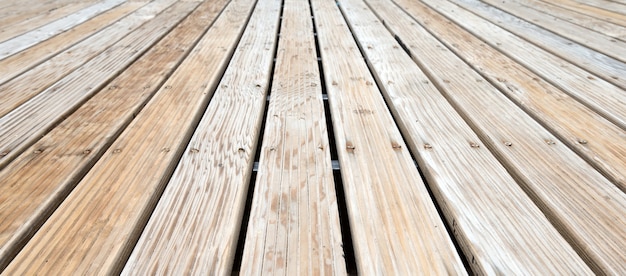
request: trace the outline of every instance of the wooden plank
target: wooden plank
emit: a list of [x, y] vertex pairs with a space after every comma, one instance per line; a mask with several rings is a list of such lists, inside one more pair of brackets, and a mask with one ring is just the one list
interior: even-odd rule
[[[593, 274], [574, 250], [551, 224], [492, 153], [482, 145], [479, 137], [429, 79], [427, 75], [442, 74], [451, 81], [458, 79], [472, 79], [460, 89], [467, 91], [497, 92], [495, 88], [484, 82], [474, 81], [481, 78], [451, 52], [442, 50], [443, 46], [390, 1], [367, 1], [371, 8], [379, 14], [379, 21], [362, 0], [342, 0], [340, 5], [373, 71], [404, 134], [438, 201], [474, 273], [481, 275], [500, 274], [504, 275], [563, 274]], [[407, 34], [418, 39], [417, 51], [411, 50], [412, 57], [421, 59], [423, 68], [429, 69], [436, 64], [438, 71], [427, 70], [425, 74], [395, 40], [392, 34], [403, 39]], [[384, 21], [391, 30], [391, 35], [380, 20]]]
[[285, 0], [283, 9], [279, 42], [274, 73], [273, 84], [258, 171], [240, 271], [240, 275], [280, 275], [347, 275], [346, 271], [336, 194], [331, 162], [327, 128], [325, 120], [320, 77], [310, 7], [307, 0]]
[[565, 92], [620, 127], [626, 130], [626, 98], [622, 89], [592, 75], [588, 72], [561, 59], [485, 20], [447, 1], [440, 1], [422, 0], [425, 4], [443, 15], [449, 20], [462, 27], [482, 40], [488, 45], [497, 49], [542, 78]]
[[595, 32], [580, 26], [558, 18], [549, 14], [545, 14], [521, 5], [515, 2], [498, 0], [480, 0], [482, 1], [533, 23], [562, 36], [582, 44], [597, 51], [626, 63], [626, 42], [622, 41], [600, 33]]
[[99, 14], [123, 3], [125, 0], [104, 0], [94, 5], [67, 16], [36, 29], [21, 35], [0, 43], [0, 60], [5, 58], [39, 43], [53, 36], [66, 31], [87, 20]]
[[91, 60], [27, 102], [0, 118], [0, 168], [4, 167], [11, 160], [48, 131], [57, 122], [75, 110], [83, 102], [88, 99], [104, 85], [122, 71], [181, 20], [192, 10], [193, 4], [186, 3], [176, 4], [162, 13], [142, 27], [131, 33]]
[[99, 15], [74, 28], [70, 31], [62, 33], [36, 45], [0, 61], [0, 85], [16, 77], [37, 65], [58, 54], [68, 48], [124, 17], [146, 4], [148, 2], [132, 1], [123, 4]]
[[[106, 92], [98, 93], [0, 172], [0, 218], [3, 222], [0, 227], [0, 271], [7, 266], [9, 262], [71, 190], [135, 116], [188, 53], [224, 7], [227, 0], [205, 2], [143, 56], [104, 88]], [[33, 153], [39, 149], [46, 149], [38, 154]]]
[[5, 115], [10, 112], [36, 95], [49, 88], [60, 80], [72, 73], [77, 74], [76, 69], [95, 58], [106, 54], [107, 49], [129, 34], [136, 30], [143, 24], [151, 20], [160, 13], [172, 4], [176, 0], [157, 0], [145, 6], [119, 21], [97, 33], [65, 50], [61, 53], [31, 69], [25, 73], [0, 86], [0, 99], [3, 103], [0, 107], [0, 117]]
[[550, 2], [571, 10], [584, 14], [596, 17], [597, 18], [623, 26], [626, 26], [626, 15], [621, 14], [595, 7], [582, 4], [578, 2], [571, 0], [551, 0]]
[[37, 28], [41, 27], [41, 26], [71, 14], [89, 5], [89, 3], [81, 2], [76, 3], [70, 3], [60, 7], [47, 10], [46, 12], [30, 18], [14, 23], [15, 24], [0, 25], [0, 42], [10, 39], [16, 36]]
[[626, 4], [616, 2], [608, 0], [576, 0], [576, 1], [584, 4], [587, 5], [600, 8], [609, 11], [613, 11], [620, 14], [625, 15], [626, 15]]
[[231, 273], [236, 248], [258, 139], [270, 80], [272, 63], [277, 39], [281, 2], [277, 0], [263, 0], [258, 2], [237, 49], [214, 95], [149, 221], [122, 274], [129, 275], [156, 273], [224, 275]]
[[[534, 10], [537, 12], [552, 15], [554, 19], [562, 19], [572, 23], [589, 29], [626, 42], [626, 27], [599, 19], [591, 16], [571, 11], [562, 7], [536, 0], [531, 0], [519, 3], [524, 6]], [[559, 20], [555, 20], [551, 24], [558, 24]]]
[[472, 12], [510, 32], [565, 60], [566, 60], [623, 89], [626, 89], [626, 77], [622, 77], [621, 72], [626, 72], [626, 64], [568, 39], [557, 36], [550, 32], [542, 28], [527, 22], [521, 20], [516, 17], [476, 0], [452, 0], [452, 2]]
[[20, 2], [10, 1], [6, 2], [0, 9], [0, 26], [9, 26], [47, 12], [54, 9], [58, 9], [58, 8], [68, 4], [69, 0], [62, 0], [56, 1], [52, 0], [44, 1], [25, 0]]
[[437, 34], [448, 47], [504, 93], [509, 98], [549, 129], [565, 143], [606, 176], [622, 190], [626, 192], [626, 132], [622, 129], [603, 118], [562, 91], [546, 82], [540, 77], [493, 48], [486, 45], [479, 39], [468, 34], [458, 27], [453, 26], [446, 30], [434, 26], [432, 30], [437, 29]]
[[333, 124], [354, 247], [358, 272], [365, 275], [386, 273], [400, 275], [425, 274], [466, 274], [465, 269], [439, 216], [399, 131], [383, 99], [351, 33], [335, 2], [314, 0], [312, 4]]
[[179, 159], [230, 58], [255, 2], [235, 0], [231, 2], [169, 79], [162, 85], [157, 93], [91, 169], [7, 268], [4, 273], [11, 274], [35, 274], [39, 272], [49, 274], [118, 274], [130, 253]]
[[[471, 94], [467, 93], [466, 84], [476, 82], [474, 77], [461, 74], [459, 68], [435, 66], [442, 60], [425, 55], [419, 55], [420, 63], [455, 106], [471, 124], [486, 145], [517, 179], [519, 183], [561, 233], [572, 245], [592, 269], [599, 274], [619, 275], [626, 270], [626, 256], [623, 249], [626, 240], [626, 194], [609, 181], [582, 159], [500, 93], [492, 93], [484, 89], [473, 89]], [[436, 33], [452, 31], [455, 25], [447, 23], [442, 16], [420, 3], [398, 0], [399, 5], [421, 24], [428, 22], [428, 28]]]

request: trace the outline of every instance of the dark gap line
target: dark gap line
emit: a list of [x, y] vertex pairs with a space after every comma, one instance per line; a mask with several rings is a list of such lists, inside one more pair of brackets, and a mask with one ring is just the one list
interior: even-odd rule
[[[443, 210], [433, 192], [429, 183], [426, 178], [424, 173], [418, 164], [416, 156], [409, 146], [407, 149], [411, 157], [429, 195], [446, 230], [465, 268], [470, 274], [474, 274], [470, 266], [466, 256], [463, 252], [451, 226], [446, 219]], [[346, 23], [352, 34], [353, 38], [356, 42], [361, 54], [364, 58], [370, 72], [374, 78], [378, 89], [382, 92], [386, 90], [375, 69], [369, 61], [365, 53], [359, 40], [356, 36], [352, 26], [340, 4], [338, 2], [338, 5]], [[366, 1], [365, 3], [368, 7], [380, 21], [387, 30], [400, 45], [407, 54], [411, 57], [411, 54], [408, 49], [400, 40], [398, 36], [393, 33], [386, 25], [382, 19]], [[394, 110], [387, 96], [383, 94], [383, 99], [388, 108], [392, 111]], [[403, 131], [399, 132], [405, 144], [409, 145], [407, 137]], [[395, 122], [399, 122], [397, 115], [391, 112], [392, 117]], [[427, 76], [432, 80], [431, 76]], [[402, 131], [403, 128], [399, 126]]]
[[269, 105], [271, 98], [271, 93], [273, 86], [275, 67], [276, 65], [280, 34], [282, 23], [284, 7], [284, 1], [282, 1], [280, 9], [279, 21], [278, 21], [276, 37], [277, 39], [273, 53], [273, 61], [270, 70], [271, 74], [269, 80], [266, 96], [264, 109], [261, 126], [256, 146], [254, 161], [248, 187], [247, 196], [239, 233], [231, 274], [238, 275], [241, 269], [243, 255], [249, 222], [256, 183], [256, 179], [258, 174], [259, 162], [262, 148]]
[[315, 17], [312, 6], [311, 0], [309, 0], [309, 5], [315, 41], [315, 47], [318, 63], [325, 117], [333, 172], [333, 176], [335, 187], [342, 239], [342, 248], [344, 252], [344, 257], [347, 273], [350, 275], [358, 275], [354, 248], [345, 195], [336, 145], [334, 129], [332, 120], [323, 68], [319, 42], [317, 34], [317, 30], [315, 22]]

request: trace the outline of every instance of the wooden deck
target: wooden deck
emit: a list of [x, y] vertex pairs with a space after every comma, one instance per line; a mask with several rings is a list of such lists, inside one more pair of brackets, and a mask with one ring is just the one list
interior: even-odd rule
[[0, 0], [0, 271], [2, 275], [197, 274], [201, 275], [252, 274], [312, 275], [325, 274], [402, 275], [448, 274], [533, 275], [626, 275], [626, 0], [21, 0]]

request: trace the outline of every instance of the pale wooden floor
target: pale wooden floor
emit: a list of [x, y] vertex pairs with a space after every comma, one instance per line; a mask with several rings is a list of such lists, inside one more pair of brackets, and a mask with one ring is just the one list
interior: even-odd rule
[[516, 275], [626, 274], [626, 0], [230, 0], [0, 0], [0, 269], [3, 275], [182, 274], [364, 274], [418, 275], [427, 274], [493, 274]]

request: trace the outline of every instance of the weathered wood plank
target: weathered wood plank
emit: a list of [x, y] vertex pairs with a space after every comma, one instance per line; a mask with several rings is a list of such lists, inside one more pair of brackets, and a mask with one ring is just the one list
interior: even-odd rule
[[28, 0], [22, 0], [17, 5], [15, 1], [6, 1], [0, 8], [0, 26], [10, 26], [36, 16], [46, 13], [51, 10], [57, 9], [68, 4], [69, 0], [61, 0], [57, 1], [53, 0], [42, 1]]
[[312, 3], [333, 123], [354, 246], [358, 271], [364, 275], [385, 273], [401, 275], [418, 274], [466, 274], [465, 269], [448, 235], [398, 129], [352, 36], [335, 2], [315, 0]]
[[548, 4], [542, 1], [536, 0], [528, 0], [520, 3], [522, 6], [527, 7], [537, 12], [552, 15], [547, 19], [555, 19], [550, 23], [555, 24], [559, 24], [559, 19], [565, 20], [572, 23], [595, 31], [623, 41], [626, 41], [626, 27], [599, 19], [588, 15], [578, 13], [553, 4]]
[[[106, 92], [97, 94], [4, 169], [0, 171], [0, 222], [0, 265], [2, 270], [64, 198], [130, 122], [188, 53], [228, 1], [221, 1], [208, 1], [203, 4], [137, 61], [104, 88]], [[38, 149], [46, 149], [40, 153], [34, 154]]]
[[[551, 85], [535, 74], [493, 48], [486, 45], [479, 39], [464, 31], [460, 27], [453, 25], [444, 29], [437, 25], [430, 24], [431, 28], [452, 51], [462, 58], [489, 81], [546, 127], [554, 134], [591, 164], [599, 170], [624, 191], [626, 190], [626, 131], [611, 123], [556, 87]], [[411, 40], [412, 45], [416, 44]]]
[[550, 2], [560, 6], [580, 13], [588, 15], [610, 22], [621, 25], [622, 26], [626, 26], [626, 15], [624, 15], [603, 9], [591, 6], [586, 5], [572, 0], [550, 0], [549, 4]]
[[518, 63], [524, 66], [589, 107], [620, 127], [626, 130], [626, 96], [622, 89], [592, 75], [588, 72], [561, 59], [485, 20], [447, 1], [440, 1], [422, 0], [425, 4], [443, 15], [449, 20], [462, 27], [488, 44], [513, 59]]
[[568, 39], [555, 35], [549, 31], [537, 26], [521, 20], [516, 17], [476, 0], [452, 0], [452, 2], [511, 32], [553, 54], [576, 65], [613, 84], [623, 89], [626, 89], [626, 78], [622, 72], [626, 72], [626, 64]]
[[333, 178], [327, 129], [325, 118], [319, 69], [309, 3], [305, 0], [286, 0], [284, 4], [279, 42], [274, 73], [273, 84], [255, 188], [240, 271], [241, 275], [346, 275], [346, 271], [335, 188]]
[[13, 24], [0, 25], [0, 42], [7, 40], [24, 33], [37, 28], [71, 14], [89, 5], [89, 3], [81, 2], [69, 3], [59, 7], [50, 9], [43, 13], [15, 23]]
[[[0, 61], [0, 85], [16, 77], [37, 65], [58, 54], [64, 50], [85, 39], [104, 28], [133, 12], [148, 2], [133, 1], [127, 2], [121, 5], [103, 13], [75, 27], [70, 31], [55, 36], [45, 41]], [[6, 96], [2, 96], [3, 100], [7, 100]]]
[[193, 9], [194, 4], [189, 2], [181, 2], [174, 5], [143, 26], [117, 42], [108, 49], [39, 94], [27, 102], [0, 118], [0, 168], [4, 167], [12, 159], [48, 131], [54, 124], [73, 111], [83, 102], [88, 99], [110, 80], [120, 73], [138, 57], [142, 55], [151, 45], [161, 38]]
[[549, 14], [545, 14], [511, 1], [493, 0], [480, 0], [482, 1], [526, 20], [540, 26], [557, 34], [587, 46], [597, 51], [626, 63], [626, 42], [622, 41], [600, 33], [592, 31], [588, 29], [558, 18]]
[[[7, 268], [5, 272], [9, 274], [34, 274], [43, 270], [48, 274], [98, 274], [119, 273], [141, 232], [178, 161], [232, 54], [254, 5], [254, 1], [243, 1], [235, 0], [230, 3], [174, 73], [161, 87], [157, 93], [93, 167]], [[187, 264], [177, 263], [181, 268]]]
[[111, 25], [77, 44], [76, 44], [33, 68], [23, 74], [0, 86], [0, 100], [3, 104], [0, 107], [0, 117], [4, 116], [22, 104], [43, 91], [50, 88], [51, 86], [70, 74], [77, 74], [77, 68], [89, 62], [96, 57], [105, 55], [107, 50], [121, 39], [140, 28], [143, 24], [151, 20], [156, 16], [174, 3], [176, 0], [157, 0], [145, 6], [126, 17]]
[[281, 0], [260, 0], [257, 5], [233, 57], [214, 95], [165, 190], [123, 272], [124, 275], [145, 274], [149, 272], [157, 273], [223, 275], [231, 273], [253, 165], [271, 74], [271, 70], [277, 39]]
[[125, 0], [104, 0], [94, 5], [55, 21], [21, 35], [0, 43], [0, 60], [5, 58], [58, 34], [68, 30], [85, 21], [99, 14], [123, 3]]
[[[536, 274], [593, 274], [574, 250], [550, 223], [493, 154], [483, 146], [478, 136], [429, 79], [428, 74], [444, 74], [446, 79], [468, 78], [473, 80], [462, 87], [463, 91], [484, 91], [492, 94], [496, 89], [485, 82], [477, 83], [474, 79], [483, 79], [451, 52], [442, 50], [443, 46], [390, 1], [368, 1], [372, 9], [380, 15], [380, 20], [359, 0], [341, 0], [341, 7], [373, 71], [404, 134], [440, 204], [452, 230], [463, 249], [473, 272], [477, 274], [529, 275]], [[392, 34], [403, 39], [407, 34], [418, 39], [419, 46], [410, 50], [413, 57], [420, 60], [426, 75], [395, 40]], [[379, 20], [384, 21], [391, 30], [391, 35]], [[430, 70], [432, 66], [438, 66], [437, 70]]]
[[626, 15], [626, 4], [620, 3], [614, 1], [608, 0], [576, 0], [576, 1], [586, 5], [600, 8], [608, 11], [612, 11], [623, 15]]
[[[431, 65], [441, 61], [426, 55], [416, 57], [449, 99], [468, 121], [487, 146], [517, 179], [519, 183], [561, 233], [571, 244], [596, 273], [618, 275], [626, 271], [626, 255], [623, 249], [626, 240], [626, 194], [609, 181], [582, 159], [500, 93], [491, 93], [485, 89], [472, 89], [472, 94], [467, 94], [466, 83], [475, 83], [475, 77], [466, 77], [456, 69], [452, 70]], [[453, 24], [447, 24], [443, 17], [420, 3], [403, 0], [397, 0], [398, 4], [422, 24], [429, 21], [428, 28], [437, 32], [447, 32], [454, 28]]]

